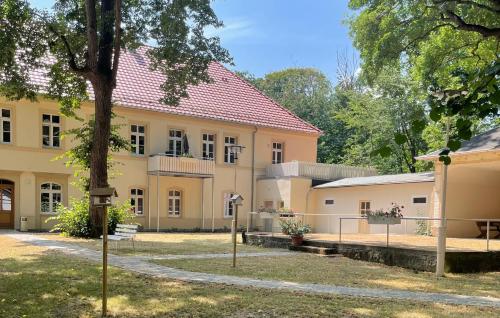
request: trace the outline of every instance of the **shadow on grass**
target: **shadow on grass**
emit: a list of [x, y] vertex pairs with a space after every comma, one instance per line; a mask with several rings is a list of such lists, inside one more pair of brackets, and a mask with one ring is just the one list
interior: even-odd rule
[[[109, 274], [109, 312], [112, 317], [355, 317], [467, 317], [495, 316], [492, 309], [426, 304], [420, 303], [359, 298], [313, 295], [247, 288], [240, 288], [218, 285], [199, 285], [163, 279], [156, 279], [111, 268]], [[44, 252], [44, 254], [26, 254], [0, 259], [0, 317], [96, 317], [100, 315], [100, 269], [99, 265], [62, 255], [55, 252]], [[21, 249], [26, 245], [18, 244], [13, 249]]]
[[428, 292], [435, 292], [495, 297], [500, 299], [500, 293], [498, 289], [499, 272], [467, 274], [447, 274], [445, 278], [436, 278], [433, 273], [425, 272], [417, 272], [403, 268], [355, 260], [343, 257], [330, 258], [313, 255], [302, 254], [293, 256], [243, 258], [238, 260], [238, 265], [236, 269], [231, 268], [231, 259], [194, 260], [190, 259], [178, 260], [158, 260], [152, 261], [165, 266], [175, 267], [186, 270], [271, 280], [281, 280], [294, 282], [328, 284], [342, 286], [381, 288]]

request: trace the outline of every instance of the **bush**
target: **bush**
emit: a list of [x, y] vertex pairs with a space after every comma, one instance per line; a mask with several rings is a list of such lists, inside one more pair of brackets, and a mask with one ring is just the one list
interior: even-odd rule
[[[81, 199], [72, 198], [68, 208], [62, 205], [58, 205], [56, 211], [58, 215], [50, 218], [45, 222], [53, 220], [57, 222], [50, 232], [60, 232], [68, 236], [81, 237], [90, 237], [91, 231], [89, 208], [89, 197], [86, 196]], [[113, 234], [117, 225], [133, 218], [129, 201], [125, 201], [125, 202], [108, 208], [108, 233]]]

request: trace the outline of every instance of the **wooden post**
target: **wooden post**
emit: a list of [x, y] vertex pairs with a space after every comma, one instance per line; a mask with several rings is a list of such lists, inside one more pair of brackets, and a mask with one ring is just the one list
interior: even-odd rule
[[106, 317], [107, 315], [107, 263], [108, 241], [108, 237], [107, 206], [103, 206], [103, 246], [102, 250], [103, 254], [102, 263], [103, 261], [102, 276], [102, 317]]
[[237, 204], [233, 204], [235, 209], [233, 216], [232, 224], [233, 232], [233, 262], [232, 266], [235, 267], [236, 267], [236, 257], [237, 237], [237, 224], [238, 210], [238, 206]]
[[386, 247], [389, 247], [389, 224], [385, 225], [387, 226], [386, 231]]

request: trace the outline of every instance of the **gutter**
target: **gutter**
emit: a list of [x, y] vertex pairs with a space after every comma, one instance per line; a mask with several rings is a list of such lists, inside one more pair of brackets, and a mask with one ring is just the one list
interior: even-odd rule
[[[252, 158], [251, 179], [251, 208], [250, 212], [253, 212], [255, 207], [254, 203], [255, 193], [255, 153], [256, 135], [258, 128], [256, 125], [253, 132], [252, 133]], [[247, 230], [248, 232], [251, 226], [252, 226], [252, 222], [251, 215], [248, 218]]]

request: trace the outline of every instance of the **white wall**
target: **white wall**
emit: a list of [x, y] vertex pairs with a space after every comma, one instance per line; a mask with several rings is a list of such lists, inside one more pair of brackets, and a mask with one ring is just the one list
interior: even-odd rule
[[[433, 182], [427, 182], [425, 183], [414, 183], [362, 186], [358, 186], [338, 188], [314, 189], [311, 193], [308, 214], [327, 214], [330, 216], [323, 216], [307, 217], [306, 222], [312, 224], [314, 232], [321, 233], [338, 233], [339, 229], [339, 217], [344, 216], [359, 216], [359, 203], [361, 200], [366, 201], [371, 201], [371, 210], [391, 208], [391, 203], [395, 202], [405, 207], [404, 216], [420, 216], [425, 217], [429, 216], [431, 203], [431, 195], [433, 187]], [[416, 229], [416, 222], [414, 221], [403, 221], [402, 225], [390, 225], [390, 233], [402, 233], [414, 234]], [[342, 229], [343, 233], [356, 233], [363, 228], [357, 223], [366, 221], [350, 220], [343, 220]], [[370, 225], [368, 229], [369, 233], [386, 233], [386, 225]], [[413, 204], [411, 199], [415, 196], [427, 196], [427, 204]], [[326, 199], [333, 199], [335, 204], [327, 206], [324, 203]]]

